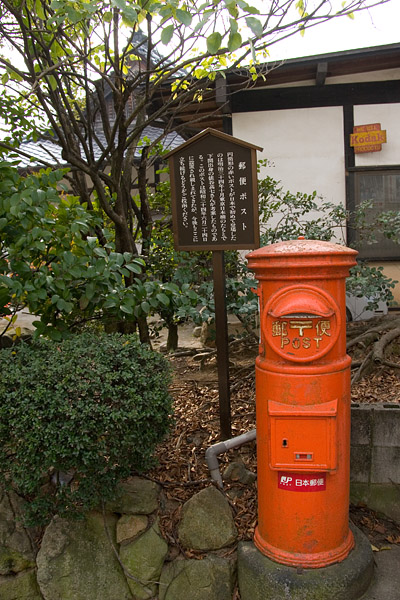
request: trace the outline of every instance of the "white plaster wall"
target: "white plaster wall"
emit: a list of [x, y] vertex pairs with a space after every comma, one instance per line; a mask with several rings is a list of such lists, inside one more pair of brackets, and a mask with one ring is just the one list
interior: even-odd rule
[[[258, 158], [266, 158], [273, 163], [272, 167], [263, 168], [260, 177], [268, 175], [282, 182], [283, 189], [293, 192], [311, 193], [315, 190], [324, 200], [337, 204], [345, 203], [344, 145], [343, 140], [343, 115], [341, 107], [330, 107], [326, 108], [294, 109], [278, 111], [264, 111], [233, 114], [233, 135], [243, 140], [263, 147], [263, 152], [257, 152]], [[344, 242], [345, 231], [338, 227], [337, 241]]]
[[343, 115], [341, 107], [327, 107], [329, 108], [292, 109], [277, 111], [260, 111], [245, 113], [237, 113], [233, 115], [233, 135], [246, 141], [263, 147], [263, 152], [257, 152], [258, 158], [266, 158], [273, 162], [274, 166], [262, 171], [261, 175], [268, 174], [276, 179], [281, 180], [284, 188], [294, 192], [310, 193], [315, 190], [326, 199], [337, 204], [345, 202], [344, 154], [343, 131]]
[[381, 123], [381, 129], [387, 131], [387, 143], [382, 144], [382, 151], [355, 155], [356, 166], [372, 166], [400, 164], [400, 103], [392, 103], [394, 104], [374, 105], [362, 105], [354, 107], [354, 125], [361, 125], [375, 123]]

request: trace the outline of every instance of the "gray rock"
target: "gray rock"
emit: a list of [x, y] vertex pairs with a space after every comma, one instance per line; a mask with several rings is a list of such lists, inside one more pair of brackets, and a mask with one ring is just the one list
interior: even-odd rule
[[15, 574], [20, 572], [26, 569], [31, 568], [35, 566], [35, 562], [20, 553], [5, 546], [0, 545], [0, 575], [4, 575]]
[[159, 581], [165, 558], [168, 552], [168, 545], [161, 536], [159, 530], [158, 525], [156, 523], [144, 533], [130, 543], [121, 545], [120, 552], [120, 558], [126, 569], [135, 579], [128, 578], [128, 583], [135, 600], [146, 600], [153, 597], [156, 593], [157, 589], [157, 582]]
[[123, 515], [118, 521], [117, 525], [116, 534], [116, 539], [117, 543], [125, 542], [136, 537], [146, 529], [148, 525], [148, 517], [145, 515]]
[[[109, 539], [106, 533], [102, 514], [93, 512], [88, 515], [84, 521], [69, 521], [55, 517], [46, 530], [37, 559], [37, 579], [44, 600], [131, 600], [132, 596], [121, 567], [114, 553]], [[106, 524], [111, 540], [115, 545], [115, 527], [118, 518], [114, 515], [106, 515]]]
[[23, 500], [17, 496], [14, 492], [6, 492], [0, 488], [0, 575], [5, 575], [19, 572], [27, 568], [34, 566], [35, 550], [26, 529], [23, 526], [20, 519], [23, 507]]
[[158, 509], [158, 500], [161, 486], [149, 480], [135, 476], [130, 478], [118, 486], [117, 495], [116, 499], [106, 504], [108, 510], [122, 514], [150, 514]]
[[200, 338], [202, 330], [202, 327], [200, 326], [195, 326], [193, 330], [193, 337]]
[[160, 583], [159, 600], [231, 600], [233, 593], [235, 574], [235, 566], [233, 561], [215, 556], [208, 556], [201, 560], [182, 560], [178, 559], [166, 565], [163, 570]]
[[215, 324], [208, 324], [207, 322], [203, 322], [201, 327], [202, 327], [201, 331], [200, 340], [204, 347], [208, 347], [215, 348], [216, 344], [215, 339], [216, 337]]
[[[0, 337], [0, 349], [4, 348], [8, 348], [23, 341], [29, 341], [31, 338], [34, 330], [24, 327], [20, 327], [20, 335], [16, 337], [16, 333], [14, 328], [10, 328], [7, 333], [6, 333]], [[15, 326], [18, 327], [18, 323], [16, 323]]]
[[251, 485], [257, 478], [256, 474], [251, 471], [247, 469], [243, 462], [235, 461], [230, 464], [225, 470], [223, 474], [223, 478], [230, 481], [235, 482], [239, 482], [246, 485]]
[[0, 596], [1, 600], [44, 600], [40, 592], [36, 581], [35, 570], [31, 570], [12, 577], [0, 577]]
[[214, 486], [204, 489], [195, 495], [184, 504], [182, 512], [182, 517], [178, 531], [180, 543], [185, 547], [200, 550], [216, 550], [232, 544], [237, 539], [237, 531], [229, 504], [226, 498]]

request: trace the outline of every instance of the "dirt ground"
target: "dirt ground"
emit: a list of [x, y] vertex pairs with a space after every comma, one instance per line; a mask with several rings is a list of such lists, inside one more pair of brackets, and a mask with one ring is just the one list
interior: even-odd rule
[[[181, 350], [169, 358], [174, 374], [171, 390], [174, 400], [174, 422], [170, 436], [158, 448], [159, 466], [150, 473], [150, 477], [162, 485], [164, 499], [162, 521], [162, 529], [171, 547], [172, 558], [180, 554], [190, 558], [200, 557], [202, 553], [185, 550], [179, 546], [177, 530], [183, 503], [202, 488], [211, 484], [205, 458], [205, 452], [209, 446], [220, 441], [218, 382], [216, 355], [212, 354], [200, 361], [194, 352], [204, 354], [205, 350], [197, 338], [193, 338], [191, 330], [186, 329], [180, 339]], [[255, 399], [254, 364], [258, 349], [257, 344], [239, 339], [230, 345], [230, 376], [231, 392], [232, 436], [240, 435], [255, 427]], [[224, 482], [224, 491], [232, 508], [240, 540], [251, 540], [257, 521], [257, 493], [256, 482], [246, 486], [233, 478]], [[400, 402], [400, 375], [386, 369], [379, 370], [361, 381], [352, 391], [352, 402]], [[375, 513], [364, 506], [351, 506], [351, 518], [368, 535], [375, 550], [383, 550], [390, 543], [400, 544], [400, 525]], [[256, 474], [256, 448], [254, 441], [218, 457], [222, 474], [231, 462], [243, 463], [248, 470]], [[236, 548], [230, 548], [224, 554], [229, 554]]]

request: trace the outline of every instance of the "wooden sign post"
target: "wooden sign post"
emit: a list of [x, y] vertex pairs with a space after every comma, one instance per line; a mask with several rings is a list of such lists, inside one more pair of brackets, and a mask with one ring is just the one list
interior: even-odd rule
[[171, 187], [174, 242], [176, 250], [213, 251], [213, 270], [219, 391], [220, 421], [222, 439], [231, 438], [231, 423], [229, 377], [228, 337], [225, 292], [224, 250], [254, 249], [259, 247], [259, 229], [257, 183], [256, 151], [263, 149], [213, 129], [206, 129], [165, 156], [169, 158]]

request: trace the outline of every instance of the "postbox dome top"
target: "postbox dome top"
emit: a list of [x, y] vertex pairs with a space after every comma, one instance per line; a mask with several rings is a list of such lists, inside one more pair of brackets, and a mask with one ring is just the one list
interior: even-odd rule
[[262, 247], [248, 254], [246, 258], [251, 259], [284, 256], [297, 256], [301, 255], [330, 256], [334, 255], [355, 257], [358, 253], [356, 250], [341, 245], [326, 241], [318, 240], [308, 240], [301, 236], [298, 238], [300, 239], [283, 241]]
[[331, 277], [344, 277], [348, 276], [350, 268], [356, 264], [357, 251], [341, 245], [319, 240], [307, 240], [302, 237], [300, 239], [284, 241], [265, 246], [247, 254], [249, 268], [254, 270], [257, 278], [274, 278], [279, 279], [283, 277], [291, 279], [298, 279], [301, 273], [305, 276], [313, 275], [318, 278]]

